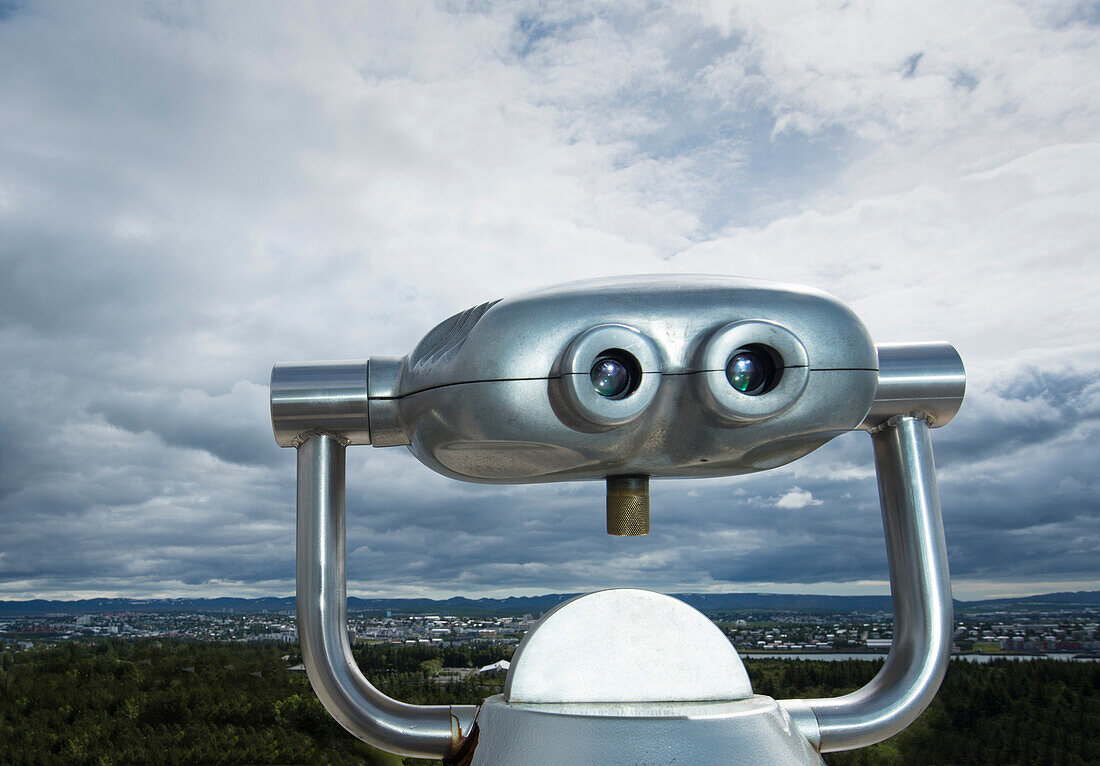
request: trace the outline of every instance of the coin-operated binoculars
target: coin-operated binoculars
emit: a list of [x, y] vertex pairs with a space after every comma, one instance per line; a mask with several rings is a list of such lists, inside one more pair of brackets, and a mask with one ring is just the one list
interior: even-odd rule
[[[436, 326], [407, 357], [372, 357], [366, 361], [278, 364], [271, 374], [271, 409], [276, 441], [297, 448], [297, 603], [301, 651], [313, 688], [329, 712], [356, 737], [387, 751], [466, 764], [821, 764], [820, 753], [868, 746], [902, 731], [932, 701], [946, 669], [952, 642], [952, 601], [929, 429], [949, 422], [962, 403], [965, 380], [961, 358], [947, 343], [876, 346], [853, 311], [824, 293], [801, 287], [721, 277], [656, 276], [580, 282], [473, 307]], [[676, 599], [640, 589], [604, 590], [568, 601], [542, 617], [516, 650], [503, 692], [475, 706], [414, 706], [388, 698], [371, 685], [354, 664], [346, 629], [344, 456], [346, 445], [405, 446], [428, 467], [456, 479], [494, 484], [599, 479], [607, 483], [607, 530], [615, 535], [649, 532], [649, 478], [729, 476], [782, 466], [853, 429], [871, 433], [885, 533], [895, 620], [893, 646], [881, 671], [866, 687], [837, 698], [776, 701], [753, 693], [742, 662], [722, 632], [700, 613]]]

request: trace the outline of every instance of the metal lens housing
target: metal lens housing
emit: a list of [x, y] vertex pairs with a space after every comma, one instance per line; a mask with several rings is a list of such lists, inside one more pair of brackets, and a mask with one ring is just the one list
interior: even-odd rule
[[590, 377], [593, 387], [597, 393], [609, 399], [622, 399], [632, 394], [640, 382], [641, 372], [637, 359], [621, 349], [607, 349], [597, 358], [590, 371]]
[[807, 385], [809, 377], [809, 359], [804, 345], [790, 330], [776, 323], [763, 320], [745, 320], [721, 326], [704, 344], [699, 362], [701, 370], [697, 390], [700, 398], [712, 413], [733, 424], [754, 423], [777, 415], [789, 408], [801, 396]]
[[[835, 298], [808, 288], [725, 277], [651, 275], [571, 283], [476, 306], [458, 313], [431, 330], [409, 355], [395, 359], [369, 358], [367, 425], [372, 445], [405, 445], [431, 469], [457, 479], [495, 484], [607, 479], [620, 476], [673, 477], [735, 475], [770, 469], [799, 458], [863, 422], [875, 397], [878, 369], [875, 345], [857, 316]], [[760, 347], [773, 351], [777, 377], [760, 393], [750, 396], [735, 389], [725, 375], [727, 364], [738, 351]], [[601, 356], [617, 348], [638, 362], [636, 387], [626, 396], [603, 396], [595, 388], [591, 370]]]
[[746, 348], [738, 349], [730, 358], [726, 365], [726, 377], [730, 385], [739, 392], [748, 396], [760, 395], [772, 389], [778, 381], [777, 366], [774, 360], [774, 351], [761, 346], [753, 346]]
[[563, 423], [578, 431], [591, 432], [607, 430], [627, 424], [640, 416], [656, 395], [662, 371], [661, 356], [654, 342], [635, 328], [620, 324], [603, 324], [586, 330], [570, 342], [560, 355], [551, 375], [551, 398], [555, 413]]

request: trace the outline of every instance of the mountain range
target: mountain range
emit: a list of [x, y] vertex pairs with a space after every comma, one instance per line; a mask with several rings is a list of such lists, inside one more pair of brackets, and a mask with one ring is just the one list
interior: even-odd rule
[[[98, 598], [72, 601], [46, 600], [0, 601], [0, 617], [28, 616], [51, 614], [157, 613], [186, 612], [222, 613], [253, 613], [294, 612], [296, 598], [289, 596], [252, 598], [180, 598], [158, 599]], [[754, 593], [682, 593], [672, 595], [705, 613], [736, 612], [794, 612], [812, 614], [838, 614], [856, 612], [891, 612], [890, 596], [848, 596]], [[503, 616], [528, 614], [537, 615], [578, 594], [546, 594], [537, 596], [471, 599], [459, 596], [443, 600], [396, 598], [348, 598], [348, 612]], [[973, 601], [955, 601], [956, 613], [977, 612], [991, 610], [1028, 611], [1054, 609], [1100, 608], [1100, 591], [1079, 591]]]

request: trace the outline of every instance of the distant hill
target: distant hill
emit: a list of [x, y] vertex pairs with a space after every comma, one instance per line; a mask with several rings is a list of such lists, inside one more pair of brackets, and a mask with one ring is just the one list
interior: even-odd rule
[[266, 598], [203, 598], [141, 599], [119, 598], [99, 598], [71, 601], [48, 600], [0, 601], [0, 616], [59, 614], [148, 613], [196, 612], [218, 612], [251, 613], [290, 611], [295, 609], [295, 597]]
[[1078, 591], [1076, 592], [1061, 592], [1023, 597], [992, 599], [969, 602], [961, 602], [962, 606], [968, 610], [993, 607], [997, 606], [1033, 608], [1048, 605], [1053, 607], [1062, 606], [1095, 606], [1100, 605], [1100, 591]]
[[[294, 612], [295, 597], [265, 597], [261, 598], [202, 598], [146, 599], [102, 598], [72, 601], [35, 600], [19, 601], [0, 601], [0, 617], [54, 614], [152, 613], [191, 612], [222, 613], [251, 613]], [[791, 612], [821, 614], [860, 612], [891, 612], [890, 596], [846, 596], [752, 593], [671, 594], [705, 613], [736, 612]], [[474, 599], [455, 597], [443, 600], [423, 599], [348, 598], [348, 609], [352, 612], [386, 612], [414, 614], [481, 615], [485, 616], [539, 614], [578, 594], [546, 594], [541, 596]], [[979, 612], [989, 610], [1013, 610], [1058, 609], [1100, 606], [1100, 591], [1078, 591], [954, 603], [958, 612]]]

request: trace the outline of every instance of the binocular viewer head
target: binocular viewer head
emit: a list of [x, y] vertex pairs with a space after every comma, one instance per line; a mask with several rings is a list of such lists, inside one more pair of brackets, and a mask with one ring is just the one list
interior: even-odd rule
[[[544, 763], [758, 762], [821, 765], [819, 753], [865, 746], [893, 735], [909, 724], [931, 701], [947, 667], [952, 641], [951, 595], [929, 429], [949, 422], [961, 405], [966, 379], [958, 353], [944, 343], [876, 346], [854, 312], [826, 293], [796, 286], [721, 277], [651, 276], [575, 283], [475, 306], [437, 325], [408, 355], [356, 361], [280, 364], [271, 371], [271, 415], [277, 443], [298, 448], [297, 600], [302, 658], [318, 696], [337, 721], [361, 739], [393, 752], [483, 766]], [[753, 694], [736, 652], [707, 618], [671, 598], [628, 589], [589, 594], [543, 616], [516, 651], [504, 693], [474, 706], [412, 706], [385, 697], [354, 667], [346, 629], [344, 537], [345, 446], [406, 446], [427, 466], [454, 479], [497, 484], [607, 479], [607, 531], [621, 536], [649, 532], [648, 478], [736, 475], [782, 466], [852, 429], [871, 433], [894, 601], [894, 646], [874, 681], [861, 689], [838, 698], [775, 700]]]
[[456, 479], [488, 483], [529, 483], [627, 476], [685, 477], [745, 474], [783, 465], [805, 455], [843, 432], [876, 426], [876, 417], [920, 409], [938, 426], [950, 420], [961, 403], [965, 377], [956, 351], [945, 344], [876, 348], [862, 322], [845, 304], [820, 291], [797, 286], [734, 278], [650, 276], [573, 283], [476, 306], [439, 323], [408, 355], [339, 363], [279, 364], [271, 375], [272, 416], [277, 442], [289, 447], [310, 430], [323, 429], [353, 444], [406, 445], [428, 467]]

